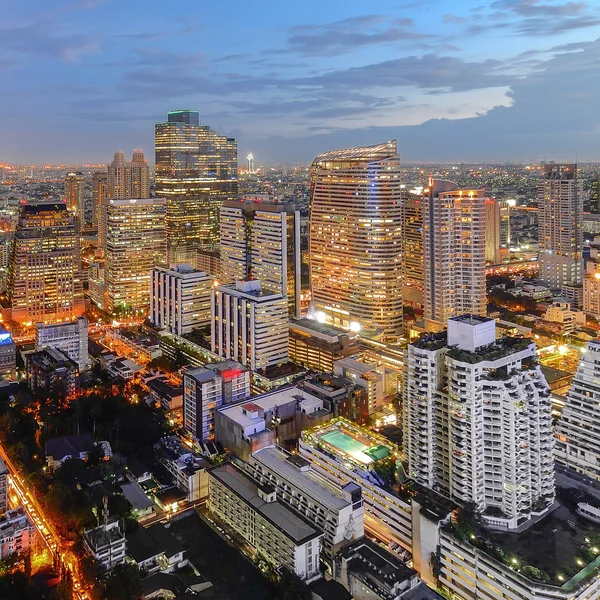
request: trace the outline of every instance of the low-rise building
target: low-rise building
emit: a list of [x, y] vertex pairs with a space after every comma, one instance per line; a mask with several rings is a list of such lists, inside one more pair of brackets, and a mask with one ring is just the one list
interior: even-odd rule
[[57, 394], [65, 397], [76, 395], [79, 391], [79, 366], [61, 350], [50, 348], [27, 354], [27, 377], [29, 388], [32, 393], [40, 392]]
[[50, 439], [46, 442], [45, 448], [46, 460], [49, 471], [52, 471], [57, 468], [65, 461], [72, 458], [86, 461], [90, 452], [96, 447], [101, 449], [106, 460], [112, 456], [112, 449], [108, 441], [102, 441], [95, 444], [89, 434], [83, 434], [76, 436], [69, 436]]
[[138, 568], [150, 574], [158, 572], [169, 573], [186, 566], [188, 562], [185, 553], [185, 549], [162, 523], [156, 523], [146, 528], [140, 527], [126, 534], [127, 540], [127, 556], [134, 561]]
[[111, 377], [119, 377], [125, 380], [130, 380], [134, 378], [136, 374], [143, 370], [144, 367], [127, 358], [120, 357], [111, 361], [108, 365], [108, 372]]
[[181, 417], [183, 405], [183, 387], [174, 385], [165, 378], [156, 377], [148, 381], [147, 385], [150, 395], [155, 402], [160, 405], [162, 409], [169, 413], [172, 417], [177, 419]]
[[131, 352], [134, 358], [142, 362], [148, 362], [161, 356], [162, 352], [160, 348], [159, 338], [153, 333], [141, 328], [128, 328], [123, 327], [119, 328], [109, 328], [107, 331], [107, 338], [116, 344], [117, 350], [119, 343], [126, 347], [127, 351]]
[[34, 525], [29, 519], [23, 508], [19, 508], [7, 511], [0, 519], [0, 560], [4, 560], [14, 553], [18, 553], [25, 552], [34, 547], [36, 540], [36, 530]]
[[340, 376], [350, 379], [365, 390], [367, 395], [368, 408], [370, 416], [384, 407], [384, 377], [375, 363], [367, 363], [349, 357], [334, 362], [334, 374]]
[[85, 531], [83, 535], [83, 541], [84, 547], [90, 556], [105, 570], [111, 570], [116, 566], [125, 562], [127, 551], [127, 542], [120, 520], [109, 519], [106, 525], [102, 525]]
[[153, 514], [154, 510], [154, 504], [136, 480], [131, 482], [125, 483], [120, 486], [123, 495], [131, 507], [133, 517], [138, 520], [143, 519]]
[[316, 425], [331, 418], [331, 413], [325, 409], [321, 399], [295, 387], [289, 387], [251, 398], [250, 400], [222, 407], [215, 412], [215, 436], [217, 441], [221, 443], [240, 459], [247, 460], [252, 453], [262, 448], [273, 445], [278, 441], [281, 444], [290, 443], [294, 444], [303, 428]]
[[323, 533], [307, 520], [303, 519], [277, 500], [275, 489], [269, 485], [259, 485], [242, 471], [231, 464], [224, 464], [209, 471], [209, 500], [211, 513], [231, 527], [270, 562], [275, 568], [286, 567], [306, 583], [321, 578], [320, 565], [320, 557]]
[[0, 515], [4, 514], [8, 508], [7, 497], [8, 471], [4, 462], [0, 458]]
[[559, 324], [559, 333], [565, 335], [571, 334], [578, 329], [586, 326], [586, 316], [583, 311], [573, 310], [570, 304], [565, 302], [556, 302], [549, 306], [544, 316], [544, 320]]
[[80, 372], [88, 369], [88, 322], [86, 318], [80, 316], [74, 321], [51, 324], [37, 323], [35, 335], [35, 348], [37, 352], [45, 347], [57, 349], [62, 351], [70, 358], [78, 364]]

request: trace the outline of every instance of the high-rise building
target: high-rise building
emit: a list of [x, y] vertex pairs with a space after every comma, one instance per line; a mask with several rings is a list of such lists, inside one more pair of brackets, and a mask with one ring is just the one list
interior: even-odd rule
[[311, 165], [310, 268], [313, 301], [322, 318], [333, 324], [354, 330], [362, 329], [372, 335], [393, 340], [402, 334], [402, 188], [400, 182], [400, 161], [395, 140], [374, 146], [333, 151], [318, 156]]
[[558, 462], [579, 472], [595, 480], [600, 481], [600, 431], [597, 425], [600, 414], [600, 395], [597, 391], [597, 382], [600, 378], [600, 342], [590, 341], [587, 345], [581, 358], [561, 415], [556, 427], [556, 447], [555, 454]]
[[467, 313], [486, 316], [485, 247], [485, 198], [483, 190], [458, 190], [456, 183], [430, 178], [429, 187], [424, 196], [423, 225], [424, 233], [424, 272], [425, 276], [424, 295], [425, 306], [424, 315], [428, 327], [434, 329], [444, 327], [448, 319]]
[[236, 199], [237, 193], [237, 143], [234, 139], [219, 135], [207, 126], [201, 125], [198, 111], [180, 110], [168, 113], [167, 122], [155, 124], [155, 156], [156, 194], [167, 199], [168, 262], [187, 262], [196, 267], [196, 255], [199, 248], [217, 248], [219, 241], [219, 210], [224, 200]]
[[157, 266], [152, 271], [150, 301], [150, 319], [156, 327], [164, 328], [170, 333], [180, 336], [191, 332], [195, 328], [209, 325], [211, 321], [211, 295], [213, 283], [213, 278], [205, 272], [197, 270], [185, 263], [181, 263], [168, 266]]
[[[92, 195], [91, 218], [91, 224], [97, 228], [99, 225], [99, 216], [107, 198], [107, 171], [98, 171], [93, 173], [92, 178]], [[100, 239], [99, 241], [99, 247], [100, 245]]]
[[166, 255], [165, 211], [166, 205], [164, 198], [150, 198], [148, 199], [109, 199], [106, 211], [106, 257], [105, 276], [106, 310], [141, 316], [150, 309], [150, 282], [152, 269], [157, 265], [165, 262]]
[[39, 323], [36, 325], [35, 340], [35, 350], [39, 351], [45, 348], [57, 349], [63, 351], [67, 356], [78, 364], [80, 372], [86, 370], [88, 366], [88, 321], [83, 317], [79, 317], [73, 321], [61, 323], [49, 324]]
[[583, 309], [585, 313], [592, 315], [596, 318], [600, 318], [600, 236], [595, 236], [593, 241], [590, 245], [590, 256], [585, 262], [586, 269], [583, 284]]
[[134, 150], [131, 162], [130, 161], [129, 167], [131, 171], [130, 180], [130, 189], [128, 197], [135, 198], [146, 198], [150, 196], [150, 183], [149, 168], [146, 160], [143, 151], [139, 150]]
[[250, 378], [249, 371], [239, 364], [232, 361], [225, 361], [226, 364], [215, 364], [200, 368], [187, 369], [184, 373], [183, 382], [184, 389], [183, 412], [183, 428], [199, 440], [214, 440], [214, 432], [215, 410], [226, 404], [235, 403], [247, 399], [250, 395]]
[[562, 289], [566, 286], [573, 287], [581, 284], [583, 267], [582, 254], [582, 227], [583, 195], [580, 182], [578, 178], [576, 164], [559, 164], [549, 163], [544, 166], [544, 174], [538, 185], [538, 231], [540, 278], [551, 289]]
[[239, 201], [226, 201], [221, 209], [220, 220], [221, 270], [223, 281], [228, 283], [244, 279], [258, 279], [266, 287], [280, 293], [288, 299], [290, 316], [300, 318], [301, 277], [300, 211], [294, 203], [264, 195], [244, 198]]
[[78, 215], [82, 222], [84, 222], [85, 200], [85, 182], [83, 174], [80, 172], [71, 172], [66, 175], [65, 180], [64, 191], [68, 209], [69, 210]]
[[78, 262], [79, 262], [77, 236], [73, 217], [68, 213], [66, 202], [27, 202], [22, 205], [12, 246], [7, 288], [8, 298], [12, 308], [12, 320], [32, 323], [41, 322], [50, 323], [70, 320], [84, 312], [85, 306], [81, 281], [79, 277]]
[[212, 292], [212, 328], [211, 349], [221, 357], [234, 359], [253, 371], [262, 370], [288, 360], [288, 344], [289, 340], [287, 299], [279, 293], [261, 287], [260, 280], [238, 281], [232, 285], [222, 285]]
[[402, 262], [403, 268], [403, 287], [402, 296], [404, 304], [418, 308], [422, 308], [424, 303], [424, 269], [423, 246], [423, 200], [420, 194], [413, 193], [405, 188], [403, 202]]
[[493, 264], [502, 264], [508, 257], [508, 238], [510, 225], [508, 212], [509, 208], [508, 203], [492, 198], [485, 198], [485, 258], [488, 263]]
[[448, 495], [457, 501], [473, 503], [491, 524], [505, 528], [514, 528], [524, 520], [547, 509], [554, 501], [554, 472], [551, 392], [536, 360], [535, 345], [529, 340], [518, 338], [496, 339], [495, 320], [477, 316], [465, 315], [448, 321], [448, 332], [426, 335], [408, 346], [404, 380], [403, 401], [405, 432], [405, 449], [408, 461], [408, 475], [419, 483]]
[[131, 186], [131, 169], [129, 164], [125, 159], [123, 151], [116, 151], [113, 160], [107, 167], [107, 199], [124, 199], [129, 197]]

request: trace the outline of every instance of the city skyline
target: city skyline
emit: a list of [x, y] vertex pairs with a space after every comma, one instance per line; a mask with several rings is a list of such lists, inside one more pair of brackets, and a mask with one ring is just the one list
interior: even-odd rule
[[[372, 144], [382, 139], [398, 138], [403, 160], [598, 160], [593, 123], [598, 76], [595, 67], [600, 49], [600, 14], [592, 3], [501, 1], [479, 4], [469, 0], [454, 3], [450, 9], [438, 0], [399, 5], [385, 0], [367, 11], [361, 4], [334, 0], [312, 11], [311, 3], [275, 11], [273, 1], [238, 3], [232, 20], [229, 5], [217, 2], [201, 13], [195, 4], [184, 1], [176, 17], [163, 14], [157, 2], [119, 6], [122, 25], [114, 25], [115, 0], [79, 0], [40, 11], [38, 1], [28, 0], [6, 10], [3, 36], [5, 96], [0, 160], [14, 162], [102, 162], [118, 147], [143, 149], [148, 157], [152, 154], [152, 124], [163, 120], [164, 112], [178, 108], [199, 109], [202, 122], [239, 141], [241, 158], [253, 152], [256, 165], [282, 160], [309, 162], [316, 154], [335, 148]], [[560, 132], [547, 125], [557, 113], [561, 115]], [[475, 138], [485, 139], [485, 145], [472, 144]]]

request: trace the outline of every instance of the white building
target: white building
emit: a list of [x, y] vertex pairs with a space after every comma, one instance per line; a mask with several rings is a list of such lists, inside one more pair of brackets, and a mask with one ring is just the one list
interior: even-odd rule
[[30, 520], [22, 507], [7, 511], [0, 519], [0, 560], [4, 560], [14, 553], [23, 553], [34, 548], [37, 540], [36, 529], [34, 525]]
[[290, 316], [300, 318], [301, 277], [300, 211], [294, 203], [266, 195], [245, 197], [239, 200], [225, 201], [220, 210], [220, 246], [222, 275], [226, 283], [252, 278], [259, 280], [268, 288], [278, 292], [288, 299]]
[[250, 396], [250, 379], [248, 370], [232, 361], [225, 361], [229, 363], [222, 367], [217, 364], [208, 366], [204, 368], [194, 368], [186, 370], [183, 377], [184, 396], [183, 405], [183, 428], [199, 440], [213, 440], [215, 436], [214, 429], [215, 411], [223, 405], [241, 401]]
[[120, 520], [109, 520], [107, 524], [91, 529], [85, 531], [83, 535], [83, 542], [86, 550], [104, 570], [110, 570], [116, 566], [125, 562], [127, 547], [127, 543], [126, 538], [121, 526]]
[[513, 528], [533, 515], [544, 512], [554, 500], [554, 465], [550, 391], [537, 363], [534, 344], [528, 340], [513, 338], [496, 340], [494, 320], [465, 314], [447, 322], [449, 331], [420, 338], [408, 347], [403, 395], [406, 452], [410, 477], [461, 502], [473, 502], [486, 521], [496, 527]]
[[188, 263], [178, 263], [168, 266], [157, 266], [152, 270], [151, 279], [150, 306], [150, 319], [155, 326], [166, 329], [170, 333], [180, 336], [190, 332], [195, 328], [209, 325], [211, 317], [211, 295], [213, 278], [205, 272], [192, 268]]
[[549, 306], [543, 318], [548, 321], [560, 324], [561, 334], [570, 334], [586, 325], [586, 316], [584, 312], [572, 309], [570, 303], [562, 302], [556, 302]]
[[557, 462], [574, 469], [593, 479], [600, 481], [600, 410], [600, 388], [597, 384], [600, 379], [600, 342], [592, 341], [586, 345], [586, 351], [581, 357], [578, 368], [566, 398], [566, 403], [556, 427], [556, 443], [555, 454]]
[[86, 370], [89, 364], [88, 355], [88, 321], [83, 317], [79, 317], [74, 321], [52, 324], [37, 323], [35, 337], [35, 350], [38, 351], [45, 347], [48, 347], [61, 350], [74, 361], [78, 364], [80, 371]]
[[332, 561], [340, 548], [351, 541], [364, 535], [364, 520], [361, 488], [353, 482], [342, 486], [333, 484], [327, 479], [313, 470], [309, 461], [295, 454], [290, 454], [278, 447], [268, 447], [255, 452], [244, 465], [247, 472], [260, 483], [271, 485], [276, 491], [277, 499], [281, 502], [289, 505], [292, 510], [300, 514], [324, 532], [323, 543], [323, 551], [327, 561]]
[[239, 469], [229, 463], [209, 470], [209, 487], [210, 511], [232, 528], [269, 561], [275, 568], [286, 567], [306, 583], [321, 578], [320, 561], [323, 533], [307, 520], [301, 518], [277, 500], [275, 489], [269, 485], [259, 485]]
[[334, 361], [334, 373], [335, 375], [349, 378], [366, 391], [368, 400], [369, 414], [373, 414], [384, 408], [384, 375], [378, 371], [376, 363], [365, 363], [349, 357]]
[[593, 241], [590, 245], [590, 256], [586, 261], [586, 268], [583, 283], [583, 309], [585, 313], [590, 314], [597, 318], [600, 318], [600, 236], [595, 236]]
[[582, 229], [583, 195], [577, 172], [577, 165], [548, 163], [545, 167], [544, 174], [538, 185], [538, 231], [540, 279], [552, 289], [562, 289], [566, 286], [575, 286], [582, 283]]
[[211, 347], [212, 351], [222, 357], [234, 359], [253, 371], [265, 369], [288, 360], [289, 333], [288, 328], [288, 300], [279, 293], [261, 287], [261, 283], [255, 279], [249, 281], [238, 281], [234, 284], [219, 286], [212, 294], [212, 332]]
[[486, 315], [485, 250], [485, 192], [481, 190], [458, 190], [457, 185], [451, 182], [431, 178], [429, 182], [429, 194], [425, 197], [423, 213], [424, 259], [424, 287], [425, 319], [429, 329], [440, 329], [444, 327], [448, 319], [466, 313]]

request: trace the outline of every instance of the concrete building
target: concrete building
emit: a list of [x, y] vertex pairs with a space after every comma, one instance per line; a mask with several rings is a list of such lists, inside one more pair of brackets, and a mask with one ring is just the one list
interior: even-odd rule
[[213, 440], [215, 436], [215, 411], [225, 404], [237, 403], [246, 399], [250, 396], [250, 379], [248, 370], [232, 361], [226, 361], [229, 363], [221, 368], [218, 364], [209, 366], [213, 368], [194, 368], [185, 370], [183, 378], [184, 394], [183, 417], [183, 428], [198, 440]]
[[248, 460], [251, 454], [262, 448], [271, 446], [277, 443], [294, 445], [303, 428], [317, 425], [328, 420], [332, 416], [324, 407], [322, 400], [295, 387], [289, 387], [250, 398], [251, 399], [222, 407], [215, 412], [215, 439], [241, 460]]
[[209, 470], [209, 485], [210, 511], [218, 518], [231, 527], [259, 552], [276, 568], [286, 567], [303, 581], [310, 582], [321, 578], [320, 561], [323, 533], [307, 520], [303, 519], [277, 500], [275, 489], [267, 484], [257, 484], [241, 470], [230, 464], [226, 464]]
[[51, 323], [69, 320], [84, 313], [85, 307], [82, 284], [79, 275], [79, 243], [73, 217], [68, 213], [66, 202], [27, 202], [22, 204], [16, 228], [8, 276], [7, 293], [11, 308], [11, 319], [23, 323]]
[[64, 397], [76, 395], [79, 391], [79, 365], [64, 352], [60, 350], [47, 347], [39, 351], [28, 354], [26, 362], [27, 378], [29, 388], [32, 393], [40, 392], [52, 394], [59, 394]]
[[[538, 185], [538, 231], [540, 278], [549, 288], [562, 291], [565, 286], [579, 286], [582, 282], [583, 261], [582, 256], [582, 229], [583, 195], [581, 184], [578, 178], [576, 164], [561, 164], [549, 163], [544, 166], [544, 175]], [[581, 304], [581, 298], [577, 304]]]
[[331, 373], [333, 369], [333, 364], [336, 360], [359, 353], [358, 338], [358, 333], [348, 331], [307, 318], [289, 320], [289, 358], [294, 362], [315, 371]]
[[501, 201], [495, 198], [486, 198], [485, 203], [485, 256], [486, 262], [496, 265], [508, 261], [510, 257], [509, 255], [508, 238], [510, 225], [509, 218], [509, 206], [507, 202]]
[[564, 335], [568, 335], [573, 333], [582, 327], [586, 327], [586, 317], [585, 312], [572, 309], [570, 303], [562, 302], [555, 302], [546, 309], [543, 319], [549, 322], [558, 324], [560, 329], [560, 333]]
[[112, 569], [116, 566], [125, 562], [127, 551], [127, 543], [125, 535], [122, 529], [120, 520], [109, 520], [106, 525], [102, 525], [85, 531], [83, 535], [83, 544], [85, 549], [92, 558], [99, 564], [101, 568], [108, 571]]
[[220, 232], [221, 274], [224, 282], [231, 283], [239, 280], [254, 279], [260, 280], [263, 285], [287, 298], [290, 317], [299, 318], [301, 313], [301, 253], [300, 230], [300, 209], [292, 202], [266, 195], [259, 195], [224, 202], [220, 212]]
[[8, 470], [4, 462], [0, 458], [0, 515], [2, 515], [7, 511], [8, 507], [7, 487], [8, 485]]
[[428, 191], [424, 201], [424, 260], [425, 280], [424, 291], [425, 309], [424, 316], [428, 329], [437, 330], [444, 327], [448, 319], [467, 313], [486, 316], [485, 249], [485, 190], [461, 190], [452, 182], [430, 178]]
[[[93, 173], [91, 184], [92, 192], [91, 215], [91, 225], [94, 227], [99, 227], [99, 217], [103, 208], [106, 204], [108, 190], [107, 189], [107, 171], [98, 171]], [[104, 247], [100, 245], [100, 240], [98, 240], [98, 244], [99, 248]]]
[[448, 321], [448, 332], [424, 336], [408, 346], [403, 395], [405, 442], [409, 477], [460, 502], [473, 503], [482, 514], [485, 521], [496, 528], [514, 528], [531, 517], [544, 513], [554, 501], [554, 474], [551, 393], [535, 357], [535, 346], [530, 340], [519, 338], [496, 339], [494, 320], [466, 314]]
[[16, 345], [12, 338], [11, 333], [5, 329], [0, 324], [0, 379], [14, 379], [16, 375]]
[[212, 328], [211, 351], [222, 357], [235, 360], [253, 371], [262, 370], [287, 361], [289, 337], [288, 326], [288, 300], [279, 293], [261, 287], [261, 282], [254, 280], [238, 281], [233, 285], [223, 285], [212, 291]]
[[17, 509], [6, 511], [0, 519], [0, 560], [4, 560], [16, 553], [24, 553], [35, 548], [37, 540], [37, 530], [22, 507], [17, 508]]
[[421, 194], [405, 188], [403, 192], [403, 201], [402, 212], [403, 216], [402, 247], [403, 282], [403, 291], [402, 295], [404, 304], [418, 308], [422, 308], [424, 303], [424, 259], [423, 236], [423, 199]]
[[83, 223], [85, 203], [85, 180], [83, 174], [80, 172], [72, 172], [67, 174], [65, 178], [64, 189], [65, 200], [67, 204], [68, 210], [78, 215], [79, 220]]
[[585, 273], [583, 281], [583, 311], [588, 314], [593, 316], [598, 319], [600, 318], [600, 236], [595, 236], [593, 241], [590, 245], [590, 254], [585, 263]]
[[109, 200], [106, 209], [106, 260], [105, 277], [106, 307], [108, 311], [140, 316], [147, 315], [150, 307], [150, 281], [152, 268], [166, 261], [166, 239], [165, 220], [166, 200], [159, 198], [137, 199]]
[[158, 266], [152, 269], [150, 299], [150, 319], [155, 326], [166, 329], [170, 333], [180, 336], [190, 333], [193, 329], [211, 324], [211, 297], [213, 282], [213, 277], [204, 272], [193, 268], [188, 263], [180, 263], [167, 266]]
[[402, 332], [402, 194], [400, 164], [396, 140], [374, 146], [336, 150], [318, 156], [311, 165], [311, 198], [309, 246], [312, 299], [319, 314], [331, 324], [355, 331], [363, 330], [380, 338], [396, 339]]
[[364, 389], [367, 397], [369, 416], [381, 410], [384, 405], [384, 375], [378, 369], [377, 365], [373, 363], [367, 363], [348, 357], [334, 362], [334, 367], [333, 371], [334, 375], [348, 378], [356, 384]]
[[312, 469], [310, 463], [298, 455], [289, 453], [278, 447], [268, 447], [255, 452], [244, 465], [245, 470], [261, 485], [269, 485], [275, 489], [277, 500], [281, 502], [323, 531], [323, 554], [330, 567], [336, 554], [343, 546], [364, 535], [364, 518], [361, 488], [352, 482], [343, 486], [335, 485]]
[[61, 350], [70, 358], [78, 364], [80, 372], [86, 370], [89, 364], [88, 355], [88, 322], [86, 318], [82, 317], [78, 317], [75, 321], [45, 325], [41, 323], [36, 324], [35, 343], [35, 350], [38, 351], [46, 347]]

